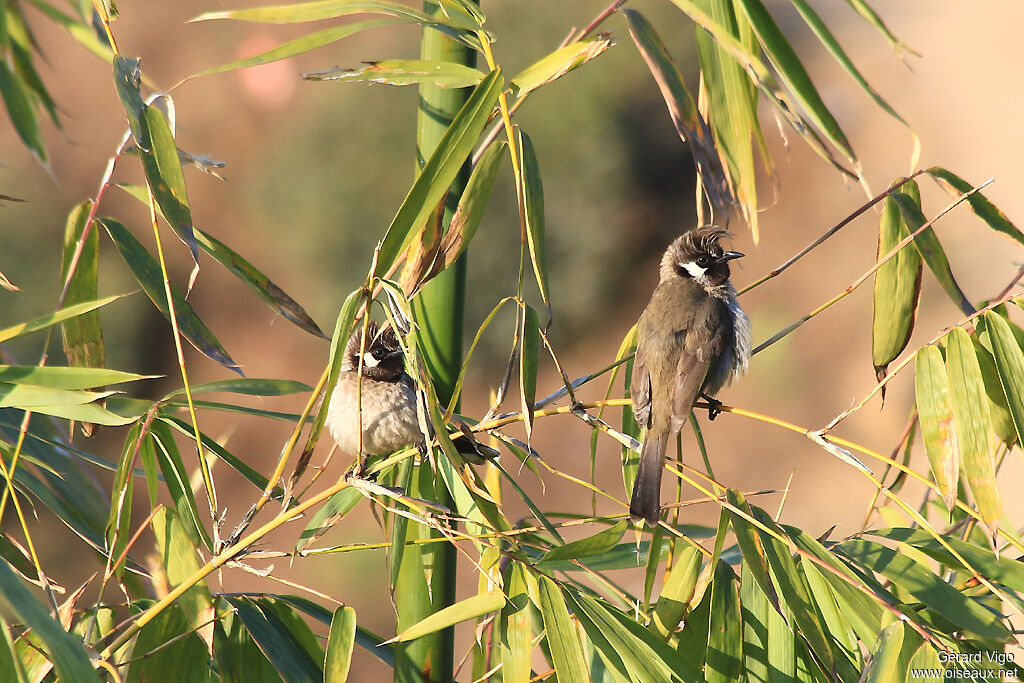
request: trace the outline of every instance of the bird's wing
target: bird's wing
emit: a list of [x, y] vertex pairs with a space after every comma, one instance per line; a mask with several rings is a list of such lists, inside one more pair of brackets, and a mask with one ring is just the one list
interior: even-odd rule
[[642, 429], [650, 426], [651, 416], [651, 381], [649, 368], [644, 360], [644, 347], [638, 346], [634, 360], [630, 386], [631, 401], [635, 420]]
[[685, 336], [677, 364], [672, 397], [672, 419], [681, 422], [686, 420], [700, 392], [708, 373], [712, 360], [717, 358], [721, 354], [724, 341], [723, 335], [720, 329], [697, 324], [682, 332]]

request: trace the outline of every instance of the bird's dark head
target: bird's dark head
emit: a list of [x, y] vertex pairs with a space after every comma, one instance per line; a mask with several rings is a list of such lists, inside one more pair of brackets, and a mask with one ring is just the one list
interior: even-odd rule
[[676, 277], [693, 279], [705, 287], [719, 287], [729, 279], [730, 273], [729, 261], [743, 256], [742, 253], [724, 250], [719, 242], [721, 238], [728, 235], [728, 231], [712, 226], [703, 226], [688, 231], [669, 245], [662, 259], [660, 273], [661, 283]]
[[362, 373], [364, 377], [384, 381], [397, 380], [404, 370], [404, 355], [394, 330], [388, 325], [380, 326], [372, 320], [367, 326], [365, 348], [362, 342], [363, 327], [357, 324], [347, 342], [342, 366], [343, 370], [356, 371], [360, 364], [360, 355], [362, 350]]

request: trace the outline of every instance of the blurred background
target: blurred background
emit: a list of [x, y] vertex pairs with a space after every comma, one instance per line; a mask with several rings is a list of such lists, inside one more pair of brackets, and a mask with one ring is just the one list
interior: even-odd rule
[[[418, 54], [418, 28], [400, 26], [363, 34], [303, 56], [266, 66], [190, 80], [174, 88], [179, 147], [225, 161], [224, 180], [187, 169], [186, 177], [195, 223], [246, 257], [300, 303], [329, 334], [342, 299], [364, 279], [372, 251], [412, 182], [416, 88], [305, 82], [298, 73]], [[694, 223], [692, 161], [620, 16], [605, 23], [618, 44], [597, 60], [533, 95], [515, 117], [536, 146], [544, 183], [554, 314], [551, 339], [567, 372], [574, 378], [607, 365], [649, 298], [664, 245]], [[922, 56], [900, 59], [882, 38], [842, 2], [816, 6], [865, 77], [918, 132], [923, 150], [920, 166], [942, 165], [975, 184], [995, 177], [985, 192], [1012, 220], [1024, 217], [1020, 73], [1017, 42], [1024, 6], [1013, 0], [946, 1], [908, 0], [878, 6], [889, 29]], [[0, 193], [25, 200], [0, 205], [0, 269], [23, 291], [1, 294], [0, 327], [52, 311], [59, 291], [60, 246], [67, 212], [94, 193], [126, 126], [108, 67], [31, 8], [26, 12], [48, 61], [39, 67], [62, 113], [63, 129], [46, 128], [53, 178], [32, 159], [9, 125], [0, 125]], [[724, 402], [818, 429], [875, 386], [870, 349], [871, 282], [754, 359], [748, 378], [720, 395]], [[746, 491], [790, 488], [781, 519], [817, 535], [836, 524], [836, 538], [860, 531], [875, 488], [870, 482], [799, 435], [729, 414], [709, 425], [699, 413], [712, 463], [721, 483]], [[741, 219], [731, 221], [735, 248], [748, 254], [733, 271], [739, 288], [776, 266], [865, 203], [862, 188], [844, 181], [798, 140], [789, 147], [770, 120], [764, 125], [778, 175], [761, 179], [761, 241], [755, 245]], [[140, 56], [144, 75], [162, 90], [197, 72], [266, 50], [310, 30], [306, 27], [187, 21], [205, 11], [236, 8], [216, 0], [126, 5], [113, 27], [122, 54]], [[236, 278], [205, 256], [190, 302], [250, 377], [292, 378], [314, 385], [327, 360], [328, 344], [277, 318]], [[858, 153], [874, 193], [910, 170], [912, 141], [905, 128], [884, 114], [828, 56], [786, 2], [768, 2]], [[877, 212], [867, 213], [789, 271], [741, 298], [759, 342], [843, 290], [873, 264], [877, 236]], [[586, 25], [607, 0], [563, 2], [484, 2], [499, 64], [511, 75], [555, 48], [572, 27]], [[515, 291], [518, 226], [510, 172], [505, 168], [470, 252], [467, 341], [497, 301]], [[152, 399], [180, 386], [169, 325], [139, 293], [103, 310], [108, 366], [167, 377], [135, 390]], [[381, 552], [356, 552], [301, 560], [273, 572], [355, 606], [362, 624], [382, 634], [394, 632]], [[1024, 259], [1018, 246], [993, 234], [961, 207], [935, 226], [961, 285], [974, 302], [994, 296], [1010, 282]], [[269, 472], [292, 428], [290, 423], [208, 412], [200, 415], [202, 428], [259, 471]], [[877, 398], [836, 433], [887, 454], [895, 447], [912, 409], [912, 375], [891, 382], [883, 410]], [[573, 417], [538, 419], [532, 445], [553, 467], [584, 478], [591, 476], [590, 430]], [[505, 368], [515, 320], [504, 313], [490, 326], [462, 394], [464, 414], [480, 417]], [[692, 25], [668, 3], [648, 0], [627, 5], [646, 14], [681, 65], [696, 61]], [[543, 509], [592, 515], [591, 494], [552, 476], [540, 481], [525, 469], [520, 481]], [[922, 345], [960, 315], [926, 272], [920, 315], [911, 345]], [[381, 540], [377, 522], [362, 505], [324, 538], [323, 545]], [[133, 199], [111, 190], [100, 213], [118, 216], [148, 247], [154, 245], [145, 213]], [[617, 443], [601, 438], [594, 467], [597, 484], [625, 501]], [[133, 281], [110, 243], [101, 243], [100, 295], [132, 290]], [[256, 498], [253, 488], [223, 472], [217, 482], [231, 528]], [[294, 590], [236, 569], [221, 573], [223, 590]], [[97, 559], [76, 550], [80, 562], [64, 563], [54, 578], [75, 586], [101, 567]], [[45, 568], [66, 551], [70, 533], [39, 509], [51, 543], [41, 559]], [[227, 372], [188, 348], [185, 357], [194, 383], [228, 378]], [[78, 446], [115, 461], [124, 435], [117, 429]], [[184, 287], [192, 264], [176, 240], [170, 249], [173, 278]], [[928, 180], [921, 181], [926, 213], [933, 216], [950, 200]], [[41, 340], [30, 339], [5, 349], [20, 363], [36, 363]], [[719, 508], [707, 503], [684, 509], [687, 522], [714, 525]], [[266, 547], [290, 549], [304, 521], [271, 536]], [[1015, 453], [1003, 471], [1004, 492], [1020, 482], [1024, 467]], [[307, 398], [263, 399], [259, 407], [298, 412]], [[140, 183], [136, 161], [124, 159], [114, 180]], [[378, 665], [357, 648], [356, 671], [371, 681]], [[560, 383], [549, 364], [539, 382], [538, 396], [554, 391]], [[584, 400], [602, 398], [608, 383], [601, 378], [582, 392]], [[754, 501], [774, 513], [782, 497], [773, 494]], [[1019, 518], [1022, 504], [1004, 493], [1009, 518]], [[348, 462], [337, 455], [326, 475], [332, 482]], [[700, 463], [688, 433], [683, 458]], [[621, 514], [624, 508], [602, 501], [598, 513]], [[622, 578], [633, 589], [642, 585], [642, 573]], [[466, 592], [475, 591], [475, 577], [466, 569]], [[617, 427], [620, 411], [608, 410], [604, 416]], [[509, 496], [510, 519], [523, 506]], [[327, 457], [326, 438], [313, 461]], [[909, 484], [904, 498], [920, 500]]]

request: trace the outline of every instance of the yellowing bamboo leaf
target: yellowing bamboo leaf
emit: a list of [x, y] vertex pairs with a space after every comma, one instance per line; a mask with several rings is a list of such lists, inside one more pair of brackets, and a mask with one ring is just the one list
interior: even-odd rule
[[982, 317], [992, 345], [992, 349], [1000, 383], [1003, 389], [1018, 437], [1018, 443], [1024, 443], [1024, 356], [1009, 324], [1001, 316], [994, 312], [988, 312]]
[[937, 346], [926, 346], [919, 351], [915, 360], [915, 384], [916, 400], [925, 448], [936, 484], [948, 510], [952, 511], [957, 494], [960, 468], [960, 457], [949, 390], [949, 382], [941, 352]]
[[406, 642], [485, 614], [499, 610], [505, 605], [506, 601], [502, 591], [493, 591], [476, 595], [451, 605], [440, 610], [404, 630], [389, 642]]
[[531, 65], [515, 76], [512, 80], [513, 91], [517, 97], [522, 98], [528, 93], [561, 77], [569, 72], [598, 57], [615, 44], [608, 34], [601, 34], [593, 38], [575, 42], [569, 45], [559, 48]]
[[485, 74], [474, 68], [457, 63], [419, 60], [382, 60], [365, 62], [365, 66], [356, 69], [338, 68], [302, 74], [303, 79], [314, 81], [351, 82], [367, 82], [400, 86], [418, 84], [429, 84], [444, 88], [463, 88], [477, 85], [484, 78]]

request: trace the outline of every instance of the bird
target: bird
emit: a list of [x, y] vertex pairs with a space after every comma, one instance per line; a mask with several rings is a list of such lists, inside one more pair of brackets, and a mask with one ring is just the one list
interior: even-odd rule
[[714, 419], [719, 402], [712, 398], [721, 388], [746, 371], [751, 353], [751, 331], [749, 319], [738, 304], [736, 292], [730, 281], [730, 261], [742, 257], [742, 253], [723, 249], [719, 241], [730, 233], [715, 226], [701, 226], [688, 231], [668, 245], [661, 260], [659, 282], [637, 324], [637, 344], [630, 386], [633, 414], [639, 426], [647, 430], [630, 500], [630, 518], [634, 523], [643, 520], [653, 526], [658, 524], [661, 509], [660, 492], [664, 458], [667, 444], [681, 429], [698, 397], [708, 398], [711, 407], [710, 418]]
[[[364, 345], [362, 327], [356, 326], [347, 341], [337, 381], [328, 406], [326, 422], [331, 435], [341, 450], [360, 457], [354, 476], [362, 476], [368, 456], [382, 455], [414, 446], [425, 452], [426, 445], [418, 416], [416, 385], [405, 369], [403, 349], [394, 330], [390, 325], [368, 321]], [[498, 455], [497, 451], [476, 441], [465, 424], [459, 423], [458, 427], [464, 434], [454, 440], [456, 448], [468, 460], [477, 464]], [[357, 414], [360, 399], [362, 408], [361, 439]]]

